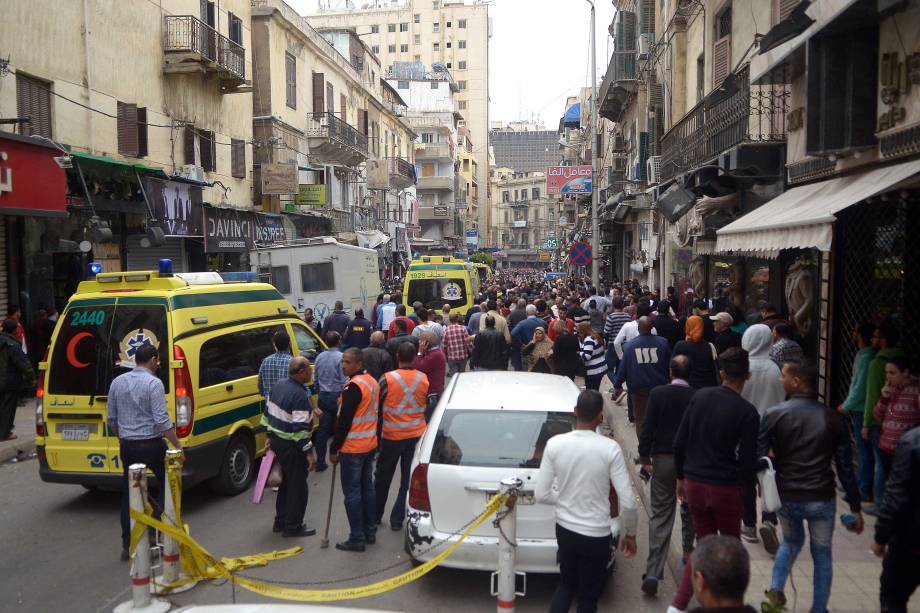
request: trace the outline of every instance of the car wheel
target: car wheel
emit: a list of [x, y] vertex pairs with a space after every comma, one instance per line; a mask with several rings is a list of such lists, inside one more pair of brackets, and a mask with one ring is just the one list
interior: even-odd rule
[[411, 549], [408, 532], [408, 528], [404, 528], [404, 549], [409, 559], [411, 566], [415, 568], [423, 564], [424, 562], [415, 558], [411, 553]]
[[223, 457], [218, 475], [211, 482], [212, 489], [217, 493], [230, 496], [238, 495], [247, 489], [254, 475], [255, 454], [254, 443], [250, 434], [246, 433], [238, 433], [231, 438]]

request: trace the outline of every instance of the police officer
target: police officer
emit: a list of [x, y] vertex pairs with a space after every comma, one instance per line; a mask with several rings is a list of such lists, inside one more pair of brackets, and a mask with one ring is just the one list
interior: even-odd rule
[[376, 543], [376, 506], [373, 479], [373, 462], [377, 444], [377, 428], [379, 404], [379, 384], [363, 369], [363, 357], [360, 349], [348, 348], [342, 356], [342, 372], [350, 379], [341, 392], [339, 413], [331, 446], [329, 459], [333, 464], [341, 462], [341, 480], [345, 498], [345, 505], [350, 527], [350, 534], [348, 540], [336, 544], [336, 548], [345, 551], [364, 552], [366, 545]]
[[390, 516], [390, 528], [396, 532], [402, 529], [406, 510], [405, 506], [410, 478], [410, 467], [416, 446], [426, 427], [425, 414], [429, 384], [427, 376], [411, 366], [416, 356], [415, 348], [409, 343], [403, 343], [397, 350], [399, 368], [380, 377], [380, 404], [382, 428], [377, 428], [382, 435], [381, 451], [378, 459], [376, 477], [376, 519], [378, 524], [382, 522], [389, 489], [397, 464], [400, 464], [400, 488]]

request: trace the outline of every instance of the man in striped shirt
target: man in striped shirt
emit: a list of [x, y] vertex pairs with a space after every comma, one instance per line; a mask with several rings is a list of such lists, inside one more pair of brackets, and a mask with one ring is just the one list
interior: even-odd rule
[[273, 385], [267, 404], [267, 410], [263, 420], [269, 433], [269, 445], [276, 455], [282, 471], [282, 483], [278, 491], [273, 531], [280, 532], [286, 537], [302, 537], [315, 535], [316, 530], [305, 526], [303, 521], [308, 499], [307, 475], [315, 469], [316, 459], [311, 440], [314, 409], [311, 396], [304, 386], [311, 380], [312, 370], [309, 362], [305, 357], [299, 356], [291, 359], [288, 372], [289, 376]]
[[[612, 307], [612, 311], [606, 317], [603, 333], [606, 340], [606, 359], [608, 370], [608, 377], [612, 383], [619, 362], [619, 357], [613, 344], [622, 327], [632, 319], [623, 311], [624, 305], [624, 299], [619, 296], [614, 296], [611, 301]], [[613, 399], [616, 401], [620, 398], [614, 393]]]

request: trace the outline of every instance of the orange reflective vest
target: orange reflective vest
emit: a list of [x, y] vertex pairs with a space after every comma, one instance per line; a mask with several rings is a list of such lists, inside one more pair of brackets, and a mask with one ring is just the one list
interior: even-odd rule
[[350, 382], [358, 385], [361, 392], [361, 399], [357, 408], [349, 431], [339, 452], [356, 454], [372, 452], [377, 446], [377, 414], [379, 402], [379, 385], [370, 375], [363, 373], [352, 377]]
[[429, 383], [426, 375], [420, 371], [412, 369], [399, 369], [385, 374], [387, 389], [383, 405], [383, 416], [382, 437], [387, 440], [401, 440], [421, 437], [426, 428], [425, 413]]

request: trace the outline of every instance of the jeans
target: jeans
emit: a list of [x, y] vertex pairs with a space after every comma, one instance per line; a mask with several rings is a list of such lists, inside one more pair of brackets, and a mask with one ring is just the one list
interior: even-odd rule
[[400, 470], [400, 487], [390, 515], [389, 522], [391, 527], [402, 526], [406, 513], [406, 501], [410, 479], [410, 467], [419, 437], [400, 440], [382, 440], [381, 450], [377, 463], [375, 477], [376, 505], [375, 519], [377, 523], [381, 523], [384, 513], [390, 487], [398, 463]]
[[873, 451], [875, 467], [874, 470], [874, 498], [876, 505], [880, 504], [884, 496], [886, 480], [883, 467], [884, 458], [882, 456], [883, 453], [879, 447], [881, 431], [881, 426], [873, 426], [869, 428], [870, 443]]
[[269, 434], [271, 448], [276, 454], [282, 473], [282, 480], [276, 499], [276, 512], [274, 522], [275, 527], [290, 532], [295, 532], [302, 527], [308, 500], [307, 469], [308, 465], [302, 442], [291, 441]]
[[882, 613], [906, 613], [908, 601], [913, 593], [920, 584], [920, 553], [895, 541], [889, 544], [889, 549], [882, 565], [882, 572], [880, 580], [880, 604]]
[[318, 407], [323, 413], [314, 436], [314, 443], [316, 455], [317, 468], [322, 469], [326, 467], [326, 453], [329, 439], [332, 437], [333, 427], [338, 408], [338, 400], [339, 394], [334, 392], [319, 392]]
[[345, 506], [350, 528], [349, 541], [355, 543], [364, 543], [375, 539], [376, 533], [376, 506], [374, 484], [373, 479], [374, 451], [364, 453], [339, 453], [339, 460], [341, 471], [341, 482], [345, 498]]
[[613, 383], [617, 368], [620, 361], [613, 344], [607, 344], [606, 355], [605, 354], [608, 369], [607, 376], [611, 383]]
[[454, 374], [458, 374], [463, 372], [466, 370], [467, 359], [461, 360], [447, 360], [447, 378], [450, 379]]
[[856, 447], [858, 486], [862, 500], [867, 500], [871, 499], [873, 494], [873, 476], [875, 468], [875, 458], [870, 441], [862, 439], [861, 432], [863, 421], [863, 413], [859, 411], [853, 411], [848, 413], [851, 424]]
[[160, 519], [165, 499], [165, 454], [167, 447], [165, 440], [160, 438], [143, 441], [132, 441], [120, 440], [119, 458], [123, 468], [122, 494], [120, 514], [123, 548], [128, 548], [130, 543], [129, 488], [128, 470], [131, 464], [138, 463], [145, 464], [157, 479], [159, 485], [153, 512], [154, 518]]
[[834, 527], [836, 507], [836, 499], [808, 502], [785, 502], [779, 510], [779, 516], [783, 534], [783, 540], [776, 555], [773, 568], [771, 588], [782, 592], [793, 565], [804, 543], [805, 537], [804, 523], [808, 522], [809, 541], [814, 568], [812, 613], [825, 613], [830, 595], [833, 574], [832, 561], [832, 539]]
[[594, 613], [597, 609], [597, 602], [603, 591], [606, 581], [606, 568], [611, 552], [612, 536], [590, 537], [568, 530], [557, 524], [556, 532], [560, 570], [560, 582], [551, 602], [550, 613], [567, 613], [573, 600], [577, 597], [577, 613]]

